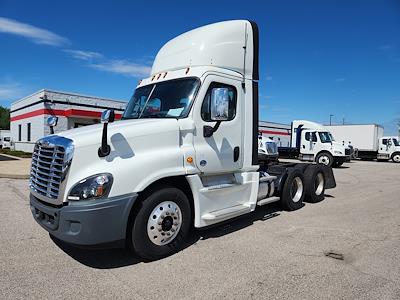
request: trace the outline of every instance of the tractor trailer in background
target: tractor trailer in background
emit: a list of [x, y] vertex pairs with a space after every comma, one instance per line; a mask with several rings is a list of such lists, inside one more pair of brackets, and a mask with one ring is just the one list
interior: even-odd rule
[[383, 136], [384, 129], [382, 126], [375, 124], [366, 124], [356, 125], [356, 124], [347, 125], [335, 125], [325, 126], [335, 137], [337, 141], [343, 144], [351, 144], [355, 151], [356, 157], [361, 159], [370, 160], [376, 159], [379, 161], [385, 161], [392, 160], [393, 162], [400, 163], [400, 148], [399, 137], [393, 136]]
[[314, 122], [303, 120], [295, 120], [291, 123], [290, 138], [290, 147], [278, 147], [279, 157], [284, 158], [297, 158], [303, 161], [317, 162], [319, 164], [337, 167], [342, 165], [346, 161], [350, 161], [350, 149], [341, 143], [336, 142], [330, 131], [324, 126]]
[[[153, 260], [169, 255], [182, 248], [191, 228], [204, 228], [254, 211], [257, 206], [279, 201], [285, 209], [294, 210], [302, 207], [303, 198], [313, 202], [322, 201], [325, 189], [336, 187], [332, 168], [313, 164], [282, 164], [260, 167], [258, 159], [259, 136], [258, 123], [258, 70], [259, 46], [258, 26], [253, 22], [241, 20], [216, 23], [189, 31], [166, 43], [159, 51], [154, 61], [150, 76], [140, 81], [123, 115], [122, 120], [114, 122], [114, 111], [108, 110], [102, 114], [102, 124], [73, 129], [44, 137], [36, 143], [33, 154], [30, 182], [30, 206], [34, 219], [53, 236], [68, 243], [87, 246], [113, 243], [127, 245], [143, 258]], [[56, 122], [50, 120], [48, 124], [54, 126]]]

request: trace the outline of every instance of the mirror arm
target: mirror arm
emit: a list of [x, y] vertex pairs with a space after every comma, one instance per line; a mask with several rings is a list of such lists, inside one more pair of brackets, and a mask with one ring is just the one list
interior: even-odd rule
[[221, 121], [217, 121], [214, 127], [213, 127], [206, 125], [203, 127], [203, 135], [206, 139], [206, 137], [210, 137], [214, 134], [213, 133], [217, 131], [221, 123]]
[[109, 155], [111, 150], [110, 146], [107, 143], [107, 131], [108, 123], [104, 123], [103, 126], [102, 139], [101, 146], [98, 150], [98, 156], [100, 157], [104, 157]]

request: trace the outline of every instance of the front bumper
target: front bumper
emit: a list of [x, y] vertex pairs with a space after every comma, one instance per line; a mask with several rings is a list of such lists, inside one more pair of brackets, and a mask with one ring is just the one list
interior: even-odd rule
[[30, 193], [30, 206], [34, 219], [46, 230], [52, 235], [61, 240], [73, 244], [87, 246], [117, 242], [125, 239], [128, 219], [132, 206], [137, 198], [137, 194], [131, 194], [97, 200], [70, 202], [67, 206], [56, 207], [48, 205], [39, 200]]
[[350, 155], [345, 155], [347, 156], [334, 156], [334, 161], [340, 163], [348, 162], [352, 160], [351, 159]]

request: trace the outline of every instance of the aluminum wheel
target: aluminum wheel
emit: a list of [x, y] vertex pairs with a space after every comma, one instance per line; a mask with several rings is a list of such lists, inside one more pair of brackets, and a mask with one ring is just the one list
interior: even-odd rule
[[400, 154], [395, 154], [397, 155], [394, 155], [392, 159], [393, 159], [394, 162], [399, 163], [400, 163]]
[[291, 187], [290, 194], [293, 202], [298, 202], [301, 198], [303, 194], [303, 182], [301, 178], [297, 177], [296, 176], [293, 180]]
[[321, 164], [328, 166], [330, 163], [330, 158], [326, 155], [321, 155], [318, 160], [318, 163]]
[[322, 173], [318, 173], [315, 179], [315, 194], [318, 196], [322, 194], [324, 187], [324, 177]]
[[153, 210], [149, 217], [147, 224], [147, 230], [148, 236], [151, 242], [159, 246], [165, 245], [173, 241], [177, 235], [179, 231], [182, 224], [182, 217], [181, 210], [178, 205], [174, 202], [170, 201], [166, 201], [157, 205]]

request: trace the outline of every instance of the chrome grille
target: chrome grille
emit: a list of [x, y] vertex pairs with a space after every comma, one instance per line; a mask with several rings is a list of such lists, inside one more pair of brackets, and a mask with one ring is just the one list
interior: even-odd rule
[[278, 154], [277, 144], [273, 142], [266, 142], [265, 144], [268, 154]]
[[63, 173], [65, 150], [63, 146], [51, 145], [38, 142], [35, 146], [32, 158], [32, 164], [30, 182], [31, 188], [35, 190], [35, 192], [49, 198], [58, 199], [60, 186], [63, 177]]

